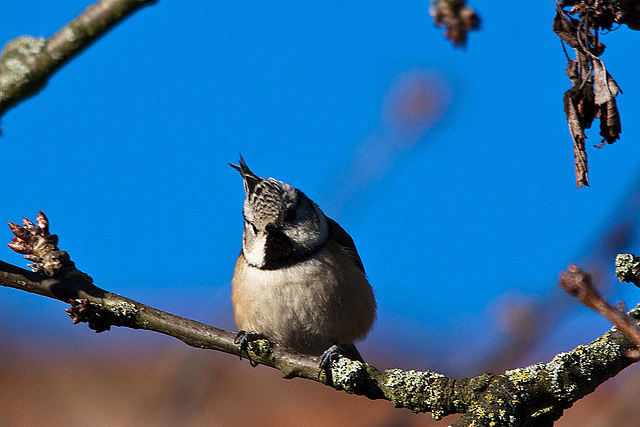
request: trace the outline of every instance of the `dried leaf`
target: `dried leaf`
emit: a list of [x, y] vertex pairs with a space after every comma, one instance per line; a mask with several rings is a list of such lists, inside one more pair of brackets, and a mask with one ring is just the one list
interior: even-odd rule
[[578, 28], [579, 21], [565, 15], [562, 11], [562, 9], [558, 9], [554, 18], [552, 25], [552, 29], [558, 36], [563, 41], [573, 48], [577, 48], [579, 44], [578, 42], [576, 29]]
[[615, 99], [613, 97], [610, 101], [600, 107], [600, 134], [607, 143], [611, 144], [619, 139], [621, 131], [621, 123]]
[[588, 174], [587, 157], [584, 144], [585, 136], [583, 122], [578, 112], [574, 99], [571, 95], [578, 93], [573, 88], [565, 93], [564, 100], [564, 108], [574, 145], [574, 155], [576, 182], [577, 188], [584, 186], [588, 186]]
[[596, 114], [596, 108], [593, 89], [593, 84], [589, 81], [582, 86], [582, 88], [579, 93], [580, 96], [577, 103], [578, 107], [578, 112], [584, 129], [590, 129]]
[[640, 17], [640, 0], [625, 0], [610, 2], [598, 2], [583, 0], [556, 0], [557, 6], [552, 28], [562, 41], [575, 49], [576, 60], [571, 60], [563, 46], [568, 62], [566, 73], [572, 83], [572, 88], [564, 94], [564, 107], [574, 146], [576, 181], [578, 188], [588, 184], [587, 173], [587, 158], [584, 145], [586, 137], [585, 130], [591, 127], [594, 119], [600, 119], [600, 135], [605, 139], [595, 148], [601, 148], [607, 143], [611, 144], [620, 138], [621, 122], [615, 98], [621, 91], [616, 82], [607, 71], [604, 62], [598, 58], [605, 51], [605, 45], [599, 41], [599, 30], [603, 29], [610, 30], [615, 22], [622, 23], [628, 17], [629, 11], [637, 9]]
[[598, 58], [592, 58], [594, 77], [595, 104], [599, 106], [609, 102], [615, 98], [620, 91], [619, 87], [615, 81], [606, 70], [603, 62]]
[[579, 70], [579, 66], [577, 61], [568, 58], [567, 70], [566, 68], [566, 74], [572, 82], [574, 88], [578, 87], [581, 83], [581, 75]]

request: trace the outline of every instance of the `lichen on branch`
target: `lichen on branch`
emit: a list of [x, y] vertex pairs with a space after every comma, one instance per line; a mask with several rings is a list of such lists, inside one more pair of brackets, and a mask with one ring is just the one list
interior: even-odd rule
[[[409, 409], [415, 412], [429, 412], [438, 419], [450, 414], [464, 414], [453, 426], [487, 425], [502, 426], [524, 425], [533, 420], [538, 425], [550, 425], [561, 416], [564, 410], [635, 361], [628, 353], [638, 347], [619, 330], [615, 328], [592, 343], [558, 355], [551, 361], [508, 371], [502, 374], [486, 374], [473, 378], [449, 378], [437, 372], [393, 369], [380, 371], [371, 365], [341, 357], [333, 363], [328, 376], [318, 370], [318, 357], [296, 353], [266, 339], [252, 340], [244, 350], [253, 362], [279, 369], [284, 378], [300, 377], [323, 383], [337, 389], [371, 398], [388, 400], [396, 407]], [[22, 226], [10, 224], [15, 237], [10, 246], [30, 259], [37, 257], [32, 267], [36, 272], [29, 272], [0, 261], [0, 285], [14, 288], [71, 303], [71, 307], [66, 310], [76, 324], [85, 322], [98, 333], [115, 326], [154, 331], [174, 337], [193, 347], [216, 350], [239, 356], [242, 349], [234, 342], [236, 334], [162, 311], [96, 287], [87, 275], [77, 270], [70, 260], [61, 268], [49, 268], [44, 260], [61, 251], [57, 246], [58, 237], [49, 233], [49, 220], [40, 212], [36, 224], [24, 218]], [[589, 277], [575, 267], [563, 276], [567, 286], [588, 287]], [[627, 316], [636, 327], [640, 308], [636, 307]]]
[[0, 117], [6, 111], [23, 100], [35, 94], [44, 87], [53, 73], [114, 26], [143, 6], [153, 3], [158, 0], [100, 0], [87, 8], [77, 17], [62, 28], [49, 38], [25, 36], [14, 39], [5, 45], [0, 56]]

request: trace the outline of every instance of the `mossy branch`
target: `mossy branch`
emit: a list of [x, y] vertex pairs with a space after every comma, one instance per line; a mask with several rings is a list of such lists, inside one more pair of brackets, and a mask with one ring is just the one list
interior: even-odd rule
[[43, 88], [52, 74], [110, 29], [142, 7], [153, 3], [158, 0], [100, 0], [87, 8], [77, 17], [59, 30], [49, 38], [26, 36], [19, 37], [7, 43], [4, 47], [0, 56], [0, 115], [19, 102], [33, 95]]
[[[510, 426], [526, 425], [534, 420], [536, 425], [550, 425], [561, 416], [564, 410], [634, 362], [626, 354], [637, 345], [614, 328], [590, 344], [558, 355], [550, 362], [537, 364], [499, 374], [486, 374], [470, 379], [453, 379], [432, 371], [406, 371], [395, 369], [380, 371], [371, 365], [341, 357], [333, 363], [328, 377], [318, 370], [319, 357], [300, 354], [263, 339], [250, 342], [247, 354], [253, 361], [280, 370], [285, 378], [299, 377], [323, 383], [337, 389], [375, 399], [387, 399], [396, 407], [409, 409], [415, 412], [431, 412], [434, 418], [439, 419], [449, 414], [464, 413], [455, 426], [480, 425]], [[28, 271], [0, 261], [0, 285], [25, 291], [73, 304], [67, 311], [75, 323], [86, 322], [98, 332], [117, 326], [154, 331], [174, 337], [193, 347], [216, 350], [239, 356], [240, 348], [234, 341], [236, 334], [162, 311], [96, 287], [89, 276], [77, 270], [67, 254], [57, 249], [57, 236], [49, 234], [47, 218], [40, 212], [36, 226], [25, 218], [22, 226], [10, 225], [16, 237], [10, 246], [35, 262], [31, 267], [48, 275]], [[640, 306], [628, 312], [637, 325]]]

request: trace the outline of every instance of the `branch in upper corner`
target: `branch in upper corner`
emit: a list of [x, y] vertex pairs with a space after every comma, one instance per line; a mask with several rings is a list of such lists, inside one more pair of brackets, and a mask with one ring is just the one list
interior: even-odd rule
[[480, 19], [475, 10], [465, 4], [466, 0], [432, 0], [429, 11], [436, 26], [445, 27], [445, 37], [451, 41], [456, 46], [465, 46], [467, 39], [467, 32], [478, 29], [480, 25]]
[[[619, 307], [614, 307], [602, 298], [596, 291], [593, 286], [590, 275], [574, 264], [570, 264], [565, 272], [560, 273], [559, 286], [576, 298], [580, 302], [603, 316], [613, 323], [615, 326], [638, 346], [640, 346], [640, 328], [635, 320], [629, 316], [623, 306]], [[627, 357], [636, 360], [640, 360], [640, 349], [636, 348], [627, 351]]]
[[23, 36], [9, 42], [5, 45], [0, 55], [0, 116], [6, 111], [21, 101], [33, 95], [43, 88], [52, 74], [90, 44], [96, 40], [110, 29], [142, 7], [153, 3], [158, 0], [100, 0], [83, 11], [80, 15], [63, 27], [48, 39], [40, 37]]

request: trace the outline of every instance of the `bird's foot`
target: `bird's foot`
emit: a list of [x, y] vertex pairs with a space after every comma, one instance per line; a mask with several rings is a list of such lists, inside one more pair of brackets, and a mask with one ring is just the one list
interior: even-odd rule
[[320, 357], [318, 377], [319, 377], [323, 371], [327, 377], [327, 378], [331, 378], [331, 367], [332, 363], [338, 360], [340, 355], [343, 355], [344, 351], [342, 347], [338, 345], [333, 345], [327, 349]]
[[250, 356], [248, 352], [250, 342], [255, 340], [262, 339], [267, 339], [267, 337], [259, 333], [254, 331], [250, 331], [240, 330], [237, 334], [234, 340], [234, 343], [239, 345], [240, 352], [239, 353], [240, 360], [242, 360], [242, 352], [244, 351], [252, 367], [255, 367], [259, 364], [253, 360]]

